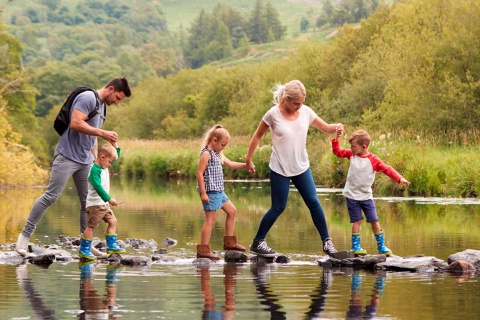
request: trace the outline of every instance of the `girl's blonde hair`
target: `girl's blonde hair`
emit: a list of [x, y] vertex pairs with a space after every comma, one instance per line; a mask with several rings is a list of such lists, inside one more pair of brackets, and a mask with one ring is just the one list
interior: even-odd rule
[[371, 139], [367, 131], [363, 130], [358, 130], [354, 132], [349, 136], [349, 143], [351, 143], [355, 140], [359, 145], [365, 145], [368, 147], [371, 140]]
[[302, 82], [298, 80], [293, 80], [285, 84], [276, 84], [273, 90], [272, 89], [273, 95], [273, 103], [278, 104], [282, 103], [285, 98], [290, 100], [295, 99], [306, 96], [306, 90]]
[[226, 139], [227, 141], [230, 140], [230, 136], [228, 132], [222, 125], [218, 124], [216, 124], [208, 130], [207, 130], [202, 139], [202, 144], [201, 148], [203, 149], [206, 146], [215, 138], [220, 141]]

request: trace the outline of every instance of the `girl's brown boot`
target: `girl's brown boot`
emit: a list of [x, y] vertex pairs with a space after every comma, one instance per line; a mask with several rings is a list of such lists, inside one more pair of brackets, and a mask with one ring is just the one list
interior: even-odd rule
[[225, 234], [224, 239], [224, 247], [223, 245], [224, 250], [234, 250], [243, 252], [246, 251], [245, 247], [242, 246], [238, 244], [238, 240], [236, 235], [230, 236], [226, 236]]
[[212, 254], [211, 250], [209, 243], [208, 245], [197, 245], [197, 258], [207, 258], [213, 261], [221, 260], [220, 259], [220, 257], [216, 256], [213, 252]]

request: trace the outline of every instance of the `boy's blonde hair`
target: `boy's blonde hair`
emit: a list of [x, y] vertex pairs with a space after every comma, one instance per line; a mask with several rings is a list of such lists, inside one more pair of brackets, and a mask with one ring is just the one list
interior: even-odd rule
[[116, 160], [118, 156], [116, 149], [113, 145], [109, 144], [103, 144], [105, 145], [101, 146], [98, 152], [98, 157], [105, 155], [105, 156], [110, 157]]
[[365, 145], [368, 147], [371, 140], [371, 139], [367, 131], [363, 130], [358, 130], [354, 132], [349, 136], [349, 143], [351, 143], [354, 141], [355, 141], [360, 145]]
[[225, 138], [228, 142], [230, 140], [230, 136], [228, 132], [222, 125], [218, 124], [216, 124], [207, 131], [204, 135], [202, 140], [202, 144], [201, 148], [203, 149], [206, 146], [215, 138], [220, 141], [224, 140]]

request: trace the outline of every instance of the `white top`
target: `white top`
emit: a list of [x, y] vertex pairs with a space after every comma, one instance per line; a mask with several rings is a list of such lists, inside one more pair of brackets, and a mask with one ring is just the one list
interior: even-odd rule
[[102, 193], [106, 193], [108, 199], [112, 198], [108, 195], [110, 187], [110, 179], [109, 172], [108, 168], [103, 169], [95, 163], [91, 166], [90, 170], [88, 182], [88, 192], [86, 200], [86, 208], [93, 206], [99, 206], [106, 205], [107, 201], [102, 199], [102, 198], [94, 187], [91, 182], [91, 175], [95, 175], [94, 181], [101, 184], [101, 189]]
[[348, 198], [359, 201], [364, 201], [373, 198], [372, 186], [375, 181], [375, 172], [381, 172], [400, 184], [402, 176], [393, 168], [382, 161], [374, 154], [370, 152], [365, 156], [354, 155], [351, 149], [342, 149], [339, 144], [339, 142], [334, 139], [332, 141], [332, 151], [337, 157], [344, 158], [348, 158], [350, 161], [350, 166], [348, 171], [346, 183], [343, 191], [343, 195]]
[[306, 171], [310, 167], [306, 146], [306, 141], [308, 130], [310, 125], [317, 117], [316, 113], [309, 107], [304, 105], [299, 109], [299, 115], [297, 119], [293, 120], [288, 120], [284, 118], [278, 106], [279, 105], [275, 105], [265, 114], [262, 120], [269, 126], [272, 138], [272, 152], [269, 165], [271, 170], [286, 177], [296, 176]]

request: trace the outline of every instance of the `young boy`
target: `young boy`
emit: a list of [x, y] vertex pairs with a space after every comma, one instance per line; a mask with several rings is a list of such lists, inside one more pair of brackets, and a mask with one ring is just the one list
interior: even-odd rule
[[101, 219], [108, 223], [106, 238], [108, 254], [117, 253], [125, 253], [125, 249], [116, 246], [116, 230], [117, 220], [109, 206], [118, 206], [117, 200], [111, 197], [109, 193], [110, 182], [109, 177], [108, 167], [120, 157], [120, 150], [115, 142], [115, 145], [107, 144], [103, 145], [98, 152], [98, 155], [90, 170], [88, 178], [88, 193], [86, 201], [86, 209], [88, 220], [88, 226], [82, 236], [80, 246], [79, 257], [88, 260], [92, 261], [97, 258], [90, 252], [93, 232], [98, 226]]
[[366, 131], [360, 130], [354, 132], [349, 136], [350, 149], [342, 149], [339, 145], [339, 140], [344, 131], [339, 127], [336, 138], [332, 140], [332, 151], [337, 157], [350, 159], [350, 166], [348, 171], [347, 180], [342, 194], [346, 197], [348, 211], [352, 225], [352, 251], [357, 255], [364, 255], [368, 253], [361, 246], [360, 229], [363, 218], [362, 215], [362, 209], [366, 217], [367, 222], [371, 224], [377, 243], [377, 248], [379, 253], [388, 256], [392, 254], [391, 250], [387, 248], [385, 244], [383, 231], [379, 223], [371, 187], [375, 180], [375, 172], [381, 172], [406, 187], [411, 183], [401, 176], [397, 171], [380, 160], [377, 156], [370, 152], [368, 148], [370, 141], [370, 137]]

